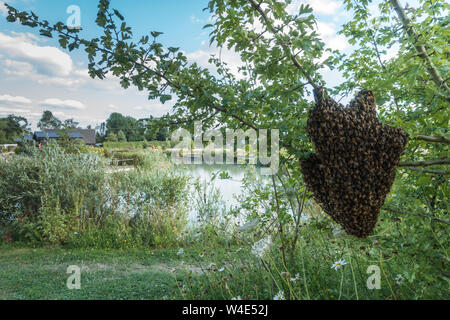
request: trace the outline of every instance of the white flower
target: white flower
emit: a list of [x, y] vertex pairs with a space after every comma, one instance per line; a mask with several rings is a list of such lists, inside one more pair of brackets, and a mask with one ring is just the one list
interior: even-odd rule
[[336, 271], [342, 267], [343, 266], [347, 264], [348, 263], [344, 260], [346, 259], [341, 259], [337, 261], [332, 265], [331, 269], [332, 268], [336, 270]]
[[274, 297], [273, 300], [285, 300], [285, 295], [284, 291], [280, 290]]
[[398, 285], [399, 285], [403, 284], [404, 280], [405, 280], [403, 276], [400, 274], [398, 274], [395, 279], [395, 283]]
[[230, 300], [241, 300], [243, 299], [239, 296], [235, 297], [234, 297]]
[[256, 256], [262, 258], [266, 250], [270, 247], [271, 241], [271, 237], [269, 236], [266, 238], [264, 238], [255, 243], [252, 248], [252, 253]]
[[217, 267], [215, 263], [210, 263], [207, 268], [207, 270], [212, 271], [216, 270]]
[[296, 275], [295, 273], [295, 277], [290, 279], [291, 282], [295, 282], [299, 280], [300, 280], [300, 276], [298, 272]]
[[182, 255], [184, 253], [184, 249], [182, 248], [181, 247], [177, 253], [178, 256]]

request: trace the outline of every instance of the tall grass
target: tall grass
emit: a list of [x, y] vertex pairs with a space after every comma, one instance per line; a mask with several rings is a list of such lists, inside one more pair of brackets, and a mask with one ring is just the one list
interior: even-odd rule
[[148, 154], [148, 158], [144, 157], [137, 170], [128, 172], [111, 172], [108, 161], [94, 152], [80, 153], [67, 153], [59, 146], [50, 144], [41, 152], [35, 152], [30, 155], [16, 155], [8, 162], [0, 161], [0, 227], [5, 241], [7, 233], [9, 240], [29, 242], [36, 244], [43, 243], [66, 244], [74, 246], [85, 246], [111, 248], [135, 246], [158, 246], [171, 245], [185, 224], [185, 212], [183, 204], [186, 200], [188, 179], [174, 172], [162, 154]]

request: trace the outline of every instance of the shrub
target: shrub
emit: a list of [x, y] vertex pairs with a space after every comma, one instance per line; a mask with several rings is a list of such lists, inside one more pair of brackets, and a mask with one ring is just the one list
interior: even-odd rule
[[52, 144], [45, 147], [42, 152], [35, 152], [30, 155], [14, 155], [9, 162], [0, 161], [0, 229], [4, 235], [7, 229], [16, 240], [37, 243], [68, 244], [72, 246], [97, 246], [121, 248], [126, 242], [127, 246], [170, 245], [185, 226], [185, 202], [188, 180], [183, 176], [175, 174], [163, 154], [150, 152], [141, 154], [143, 161], [136, 171], [110, 173], [108, 161], [93, 152], [68, 154], [60, 146]]

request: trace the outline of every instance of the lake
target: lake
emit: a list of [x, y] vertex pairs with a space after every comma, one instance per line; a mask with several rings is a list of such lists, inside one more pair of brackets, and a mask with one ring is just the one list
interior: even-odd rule
[[[210, 165], [206, 164], [193, 164], [191, 165], [177, 165], [176, 169], [183, 173], [196, 179], [199, 179], [202, 184], [209, 183], [216, 174], [217, 176], [212, 183], [214, 187], [218, 190], [224, 203], [225, 208], [228, 209], [239, 204], [236, 196], [240, 195], [244, 190], [243, 185], [243, 180], [246, 173], [254, 175], [255, 178], [264, 179], [266, 178], [260, 174], [260, 169], [253, 165], [248, 165], [244, 166], [235, 164]], [[190, 211], [189, 220], [195, 220], [197, 213], [193, 205], [193, 210]], [[230, 178], [221, 180], [217, 174], [221, 172], [226, 172]], [[193, 196], [197, 192], [193, 185], [191, 192]]]

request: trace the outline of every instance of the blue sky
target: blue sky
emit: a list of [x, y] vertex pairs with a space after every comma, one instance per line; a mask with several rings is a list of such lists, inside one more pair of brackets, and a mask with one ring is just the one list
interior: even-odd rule
[[[37, 30], [6, 22], [3, 4], [5, 2], [21, 10], [31, 10], [41, 17], [53, 22], [61, 21], [65, 22], [70, 15], [65, 12], [70, 5], [78, 5], [81, 10], [82, 37], [91, 38], [100, 34], [94, 22], [97, 10], [97, 0], [0, 0], [0, 118], [9, 114], [23, 115], [31, 121], [34, 128], [44, 110], [50, 110], [60, 119], [74, 118], [84, 126], [89, 124], [93, 126], [100, 124], [113, 112], [118, 112], [138, 118], [152, 116], [160, 116], [170, 110], [171, 103], [163, 105], [158, 101], [148, 101], [145, 93], [132, 88], [127, 90], [120, 88], [117, 80], [111, 77], [106, 80], [90, 79], [87, 74], [87, 60], [83, 50], [70, 52], [59, 48], [55, 40], [39, 36]], [[208, 0], [113, 0], [111, 5], [124, 15], [127, 22], [133, 29], [136, 39], [152, 31], [165, 32], [161, 39], [164, 45], [179, 47], [186, 53], [190, 61], [209, 67], [207, 62], [210, 55], [217, 52], [217, 48], [208, 46], [208, 33], [202, 28], [209, 20], [209, 13], [201, 11], [207, 5]], [[295, 0], [292, 10], [300, 3], [309, 3], [314, 9], [318, 22], [318, 30], [327, 45], [335, 49], [348, 50], [349, 46], [343, 37], [336, 34], [342, 24], [349, 20], [350, 15], [344, 10], [341, 1], [327, 0]], [[230, 64], [236, 71], [240, 61], [238, 55], [231, 51], [222, 52], [222, 58]], [[338, 73], [327, 70], [326, 79], [329, 85], [337, 84], [340, 80]]]

